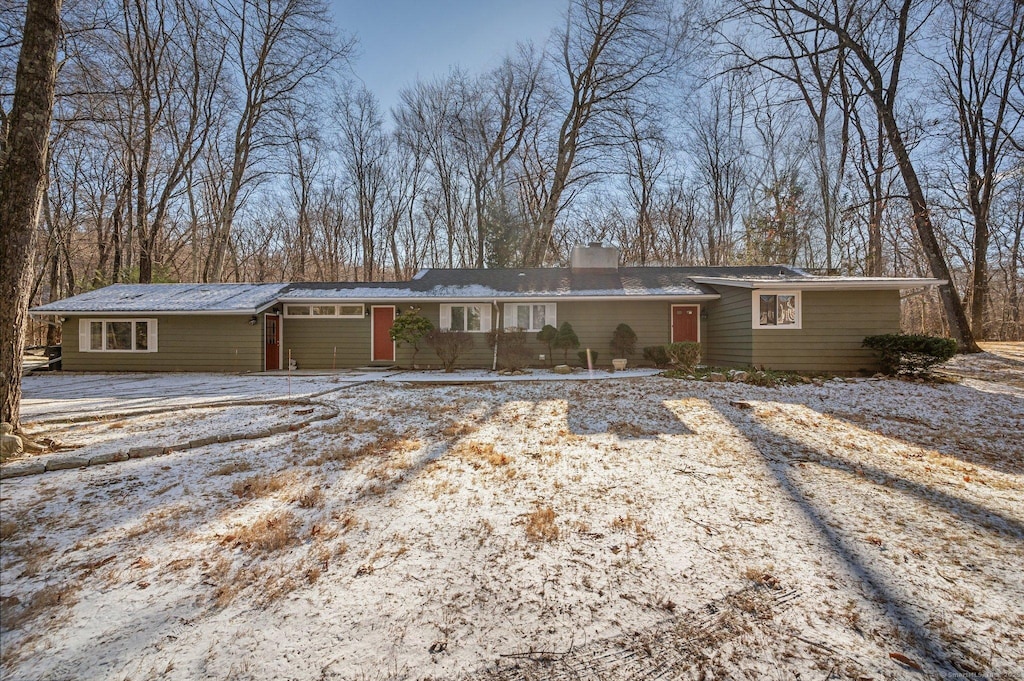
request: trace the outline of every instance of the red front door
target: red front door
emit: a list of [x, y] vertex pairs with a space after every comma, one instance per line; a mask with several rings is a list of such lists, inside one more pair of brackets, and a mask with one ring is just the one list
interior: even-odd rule
[[265, 370], [270, 371], [280, 370], [280, 317], [277, 315], [267, 314], [265, 317]]
[[391, 338], [389, 332], [392, 327], [395, 316], [395, 306], [373, 306], [372, 311], [372, 361], [382, 361], [393, 362], [395, 358], [395, 343]]
[[672, 342], [682, 342], [686, 341], [699, 342], [699, 305], [672, 305]]

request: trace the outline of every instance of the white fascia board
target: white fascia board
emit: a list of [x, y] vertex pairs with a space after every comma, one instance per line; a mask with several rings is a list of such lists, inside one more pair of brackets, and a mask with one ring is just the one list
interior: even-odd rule
[[639, 295], [574, 296], [562, 294], [550, 294], [552, 295], [516, 296], [488, 296], [484, 297], [472, 296], [367, 298], [369, 297], [305, 298], [281, 298], [279, 302], [286, 304], [333, 304], [349, 302], [360, 302], [370, 304], [394, 304], [484, 302], [546, 302], [597, 301], [601, 302], [641, 300], [688, 301], [708, 301], [721, 299], [720, 294], [673, 294]]
[[774, 290], [815, 290], [830, 291], [853, 290], [899, 290], [944, 285], [946, 280], [926, 278], [881, 278], [813, 279], [809, 280], [800, 278], [763, 280], [751, 279], [737, 279], [713, 277], [691, 277], [696, 283], [751, 289]]
[[[245, 315], [252, 316], [260, 311], [254, 308], [245, 310], [191, 310], [187, 311], [177, 310], [172, 311], [158, 310], [62, 310], [36, 311], [30, 310], [29, 314], [35, 316], [93, 317], [132, 316], [202, 316]], [[269, 305], [260, 309], [266, 309]]]

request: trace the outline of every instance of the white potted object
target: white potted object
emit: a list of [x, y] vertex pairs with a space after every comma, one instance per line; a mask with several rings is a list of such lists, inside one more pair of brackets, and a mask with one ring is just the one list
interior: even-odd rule
[[618, 358], [616, 359], [612, 359], [612, 364], [615, 371], [622, 371], [626, 369], [627, 364], [628, 360], [625, 358]]

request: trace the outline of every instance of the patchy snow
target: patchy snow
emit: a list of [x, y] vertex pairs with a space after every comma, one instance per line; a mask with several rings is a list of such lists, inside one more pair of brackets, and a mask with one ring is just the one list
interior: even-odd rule
[[218, 312], [252, 313], [274, 301], [287, 284], [212, 284], [192, 283], [188, 284], [115, 284], [33, 308], [33, 312], [43, 314], [109, 312]]
[[[341, 414], [295, 433], [2, 482], [3, 678], [196, 679], [657, 678], [967, 678], [1016, 679], [1024, 663], [1024, 389], [975, 378], [958, 385], [866, 380], [766, 389], [741, 384], [677, 381], [651, 376], [614, 380], [427, 385], [406, 374], [361, 385], [326, 376], [294, 380], [291, 386]], [[283, 396], [279, 376], [202, 376], [202, 381], [176, 376], [73, 377], [28, 382], [33, 417], [58, 416], [83, 395], [99, 392], [93, 414], [183, 403], [184, 391], [201, 388], [203, 401], [221, 394]], [[203, 414], [203, 429], [248, 427], [255, 416], [249, 408], [224, 408]], [[63, 426], [85, 454], [108, 443], [109, 431], [95, 423]], [[125, 436], [148, 437], [151, 415], [123, 418]]]

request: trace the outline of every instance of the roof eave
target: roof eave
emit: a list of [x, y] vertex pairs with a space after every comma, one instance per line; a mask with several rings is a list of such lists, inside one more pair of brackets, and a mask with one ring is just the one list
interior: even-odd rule
[[694, 276], [693, 280], [698, 283], [749, 289], [778, 290], [811, 290], [830, 291], [853, 290], [899, 290], [944, 285], [946, 280], [926, 278], [898, 278], [843, 280], [836, 281], [791, 279], [777, 280], [737, 279]]

